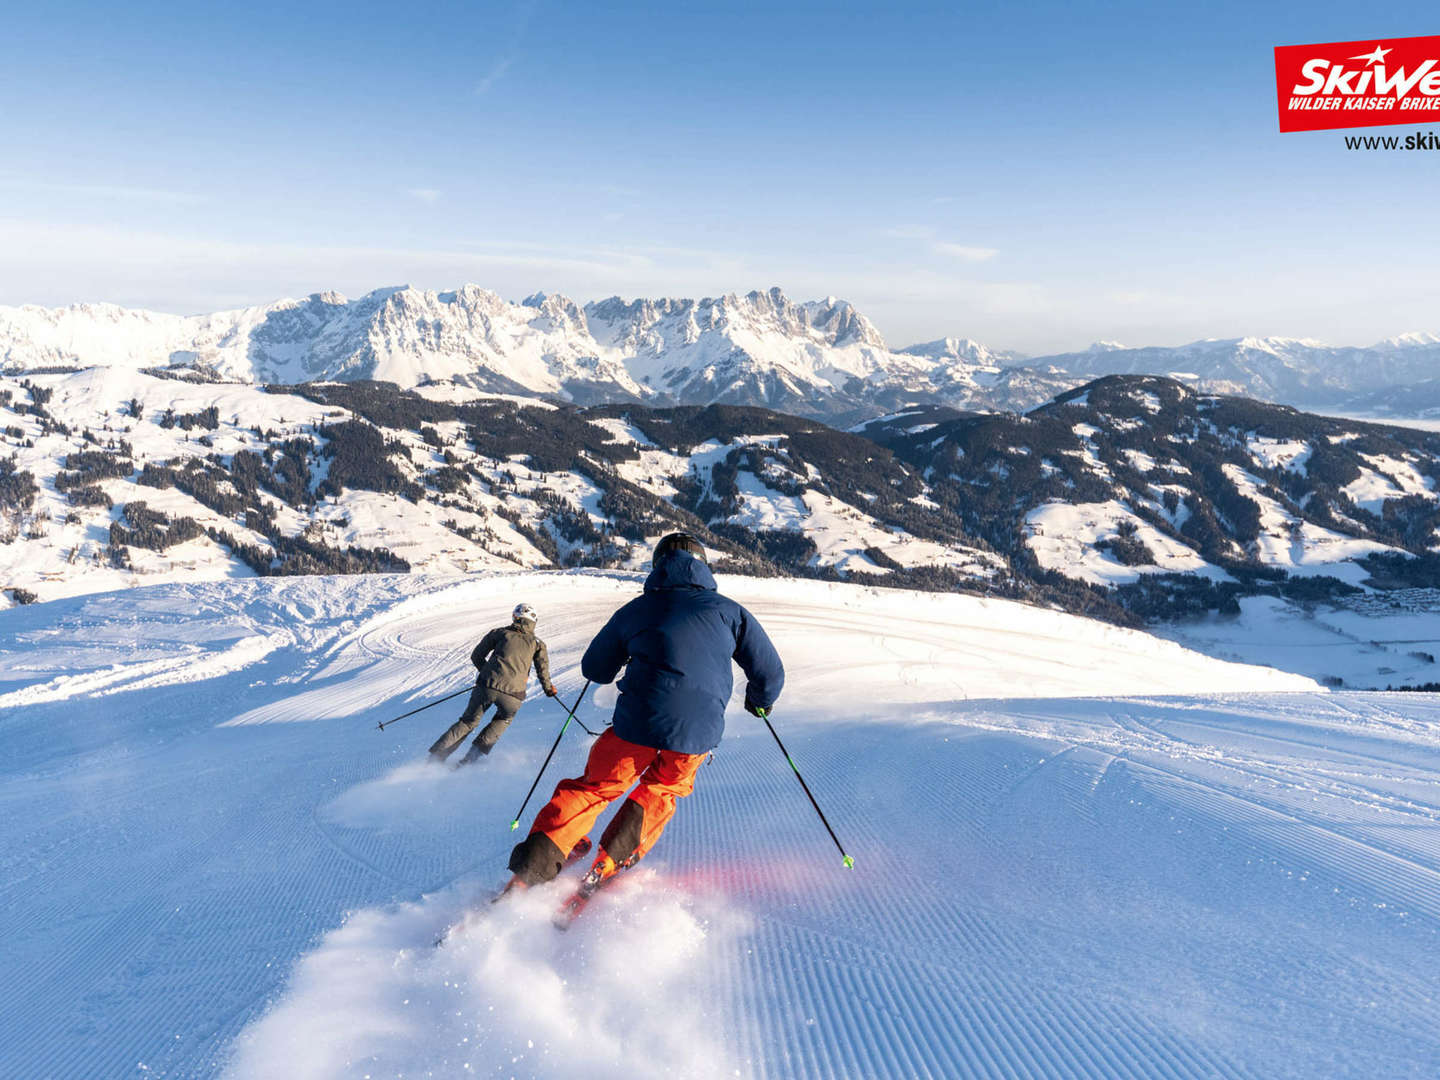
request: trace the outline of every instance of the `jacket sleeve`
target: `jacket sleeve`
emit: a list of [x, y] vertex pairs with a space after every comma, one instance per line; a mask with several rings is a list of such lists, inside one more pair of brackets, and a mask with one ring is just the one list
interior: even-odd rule
[[762, 626], [745, 608], [739, 607], [740, 617], [736, 634], [736, 646], [733, 657], [747, 677], [746, 702], [769, 710], [779, 697], [785, 681], [785, 672], [779, 655]]
[[613, 681], [621, 669], [629, 660], [628, 645], [622, 629], [626, 608], [622, 608], [615, 613], [591, 642], [582, 658], [581, 671], [585, 678], [597, 684], [607, 684]]
[[499, 630], [491, 630], [481, 640], [472, 652], [471, 661], [473, 666], [479, 670], [497, 646], [499, 638]]
[[552, 686], [549, 667], [548, 654], [548, 649], [544, 641], [537, 638], [536, 648], [533, 662], [535, 674], [538, 678], [543, 689]]

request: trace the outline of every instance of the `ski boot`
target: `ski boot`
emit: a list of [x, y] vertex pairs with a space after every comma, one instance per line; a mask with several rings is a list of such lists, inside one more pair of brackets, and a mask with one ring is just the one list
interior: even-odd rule
[[591, 898], [611, 881], [619, 872], [632, 866], [637, 860], [633, 857], [618, 865], [603, 849], [574, 892], [562, 905], [552, 920], [557, 929], [566, 930], [586, 907]]
[[[561, 867], [562, 871], [577, 862], [588, 854], [592, 848], [592, 842], [588, 836], [582, 836], [572, 847]], [[520, 875], [514, 875], [497, 895], [492, 899], [492, 903], [498, 902], [513, 891], [522, 891], [530, 886]]]
[[483, 748], [477, 741], [469, 750], [463, 758], [454, 766], [457, 770], [474, 764], [480, 761], [489, 754], [489, 748]]

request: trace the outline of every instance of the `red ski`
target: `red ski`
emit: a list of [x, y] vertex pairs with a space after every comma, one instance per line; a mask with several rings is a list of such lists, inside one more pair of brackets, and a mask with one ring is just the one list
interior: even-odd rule
[[594, 896], [618, 877], [620, 872], [628, 868], [632, 863], [628, 861], [617, 866], [607, 856], [602, 855], [586, 874], [575, 891], [561, 906], [551, 920], [557, 930], [568, 930]]
[[[569, 867], [589, 853], [593, 845], [589, 837], [582, 837], [572, 848], [563, 865]], [[512, 892], [526, 888], [517, 878], [512, 877], [500, 891], [490, 899], [492, 904], [499, 902]], [[434, 943], [437, 948], [443, 945], [455, 931], [465, 923], [468, 915], [445, 929], [437, 938]]]

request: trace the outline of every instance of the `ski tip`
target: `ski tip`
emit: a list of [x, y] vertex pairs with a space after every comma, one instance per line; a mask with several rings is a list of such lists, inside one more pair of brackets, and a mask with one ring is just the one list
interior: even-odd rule
[[854, 869], [854, 859], [847, 854], [843, 858], [843, 864], [846, 869]]
[[510, 826], [510, 830], [513, 831], [518, 828], [518, 823], [519, 825], [518, 819], [515, 819]]

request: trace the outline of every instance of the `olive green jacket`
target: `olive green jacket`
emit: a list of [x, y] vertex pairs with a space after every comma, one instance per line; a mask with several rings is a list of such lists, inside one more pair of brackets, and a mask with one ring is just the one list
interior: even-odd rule
[[496, 628], [488, 632], [472, 652], [471, 659], [478, 672], [476, 683], [524, 700], [530, 671], [532, 666], [543, 690], [551, 686], [547, 647], [526, 624], [513, 623], [509, 626]]

